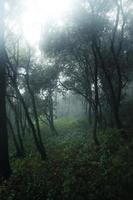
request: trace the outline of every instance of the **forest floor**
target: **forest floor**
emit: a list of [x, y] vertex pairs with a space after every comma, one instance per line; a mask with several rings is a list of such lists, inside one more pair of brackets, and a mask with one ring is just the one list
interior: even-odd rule
[[14, 150], [12, 142], [10, 140], [11, 164], [13, 173], [9, 181], [5, 181], [0, 187], [0, 200], [66, 200], [118, 200], [133, 199], [133, 139], [130, 139], [125, 142], [117, 130], [109, 130], [99, 133], [99, 137], [101, 145], [99, 149], [96, 148], [93, 142], [91, 133], [88, 130], [87, 123], [83, 121], [65, 120], [61, 119], [56, 121], [56, 127], [58, 132], [58, 136], [53, 136], [49, 129], [42, 125], [43, 138], [48, 157], [46, 161], [41, 160], [33, 144], [31, 136], [25, 136], [25, 147], [27, 150], [27, 156], [22, 159], [16, 159], [14, 156]]

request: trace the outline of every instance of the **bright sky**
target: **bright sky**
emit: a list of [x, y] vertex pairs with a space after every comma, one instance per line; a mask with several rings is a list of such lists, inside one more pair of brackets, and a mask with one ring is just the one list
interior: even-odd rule
[[[22, 0], [24, 6], [24, 10], [21, 15], [21, 11], [20, 13], [20, 19], [17, 14], [16, 18], [19, 18], [17, 24], [18, 23], [20, 27], [17, 27], [14, 21], [10, 20], [8, 23], [8, 25], [13, 32], [16, 33], [20, 32], [20, 34], [23, 30], [23, 34], [28, 43], [33, 46], [39, 42], [41, 34], [42, 27], [42, 25], [44, 29], [49, 20], [55, 20], [55, 21], [59, 26], [63, 26], [64, 25], [65, 17], [70, 10], [71, 13], [74, 3], [74, 1], [77, 2], [74, 0]], [[109, 18], [113, 19], [116, 16], [112, 13], [111, 15], [111, 12]], [[124, 0], [122, 1], [126, 3], [125, 6], [123, 7], [127, 7], [126, 4], [127, 4], [127, 0]], [[8, 9], [8, 4], [6, 4], [6, 9]]]
[[25, 10], [21, 20], [22, 20], [22, 29], [24, 33], [24, 36], [28, 42], [32, 45], [33, 45], [38, 42], [40, 38], [42, 25], [45, 25], [49, 21], [47, 20], [54, 19], [57, 23], [58, 25], [62, 26], [64, 22], [64, 16], [71, 7], [71, 4], [72, 0], [26, 0], [25, 3]]

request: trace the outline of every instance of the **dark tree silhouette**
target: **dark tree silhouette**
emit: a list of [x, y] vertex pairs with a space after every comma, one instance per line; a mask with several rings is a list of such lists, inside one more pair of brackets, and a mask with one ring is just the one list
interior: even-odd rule
[[7, 86], [6, 78], [7, 80], [6, 71], [6, 58], [5, 53], [4, 34], [4, 14], [5, 16], [4, 9], [4, 5], [5, 1], [4, 0], [0, 0], [0, 175], [5, 178], [7, 178], [10, 176], [11, 172], [9, 161], [8, 146], [8, 138], [7, 127], [6, 108], [6, 84]]

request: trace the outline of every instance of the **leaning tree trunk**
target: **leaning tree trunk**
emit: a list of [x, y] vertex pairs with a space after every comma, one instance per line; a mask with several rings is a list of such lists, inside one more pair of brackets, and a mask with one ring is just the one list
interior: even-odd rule
[[40, 147], [41, 154], [43, 154], [42, 157], [42, 159], [46, 159], [46, 152], [42, 139], [40, 127], [38, 116], [36, 105], [35, 98], [34, 94], [30, 86], [29, 79], [28, 67], [27, 65], [27, 69], [26, 80], [27, 86], [31, 99], [33, 107], [33, 111], [36, 125], [37, 134], [38, 138], [38, 142]]
[[11, 172], [9, 161], [8, 144], [8, 137], [7, 129], [6, 110], [6, 60], [5, 55], [4, 36], [4, 5], [5, 1], [4, 0], [0, 0], [0, 174], [3, 178], [7, 178], [10, 176]]
[[47, 156], [46, 157], [46, 152], [44, 146], [41, 144], [40, 143], [38, 138], [36, 134], [36, 130], [34, 126], [34, 123], [33, 123], [31, 118], [30, 117], [28, 110], [27, 105], [26, 105], [22, 95], [21, 94], [15, 82], [12, 80], [13, 86], [16, 91], [17, 94], [19, 99], [20, 99], [21, 102], [23, 106], [23, 108], [25, 112], [25, 114], [27, 118], [27, 120], [32, 131], [34, 141], [38, 151], [40, 154], [42, 159], [45, 160]]
[[[47, 158], [45, 149], [42, 143], [40, 143], [39, 139], [36, 133], [36, 129], [35, 128], [34, 123], [33, 123], [31, 118], [26, 104], [23, 97], [18, 88], [18, 86], [14, 78], [15, 77], [10, 76], [11, 81], [12, 85], [15, 90], [18, 97], [23, 107], [25, 114], [26, 118], [30, 128], [31, 128], [33, 136], [34, 141], [37, 149], [40, 154], [42, 159], [45, 160]], [[15, 72], [14, 72], [12, 64], [9, 59], [7, 53], [6, 56], [8, 63], [8, 68], [9, 72], [10, 70], [14, 73], [17, 73]]]

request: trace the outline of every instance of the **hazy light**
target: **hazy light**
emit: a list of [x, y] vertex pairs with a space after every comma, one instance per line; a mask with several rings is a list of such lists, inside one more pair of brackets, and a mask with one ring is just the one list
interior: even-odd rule
[[40, 38], [41, 31], [42, 25], [44, 26], [49, 20], [54, 19], [57, 23], [59, 26], [63, 26], [63, 19], [65, 14], [69, 9], [72, 6], [70, 5], [72, 0], [25, 0], [25, 11], [22, 17], [22, 27], [24, 35], [24, 36], [28, 42], [32, 45], [38, 42]]

